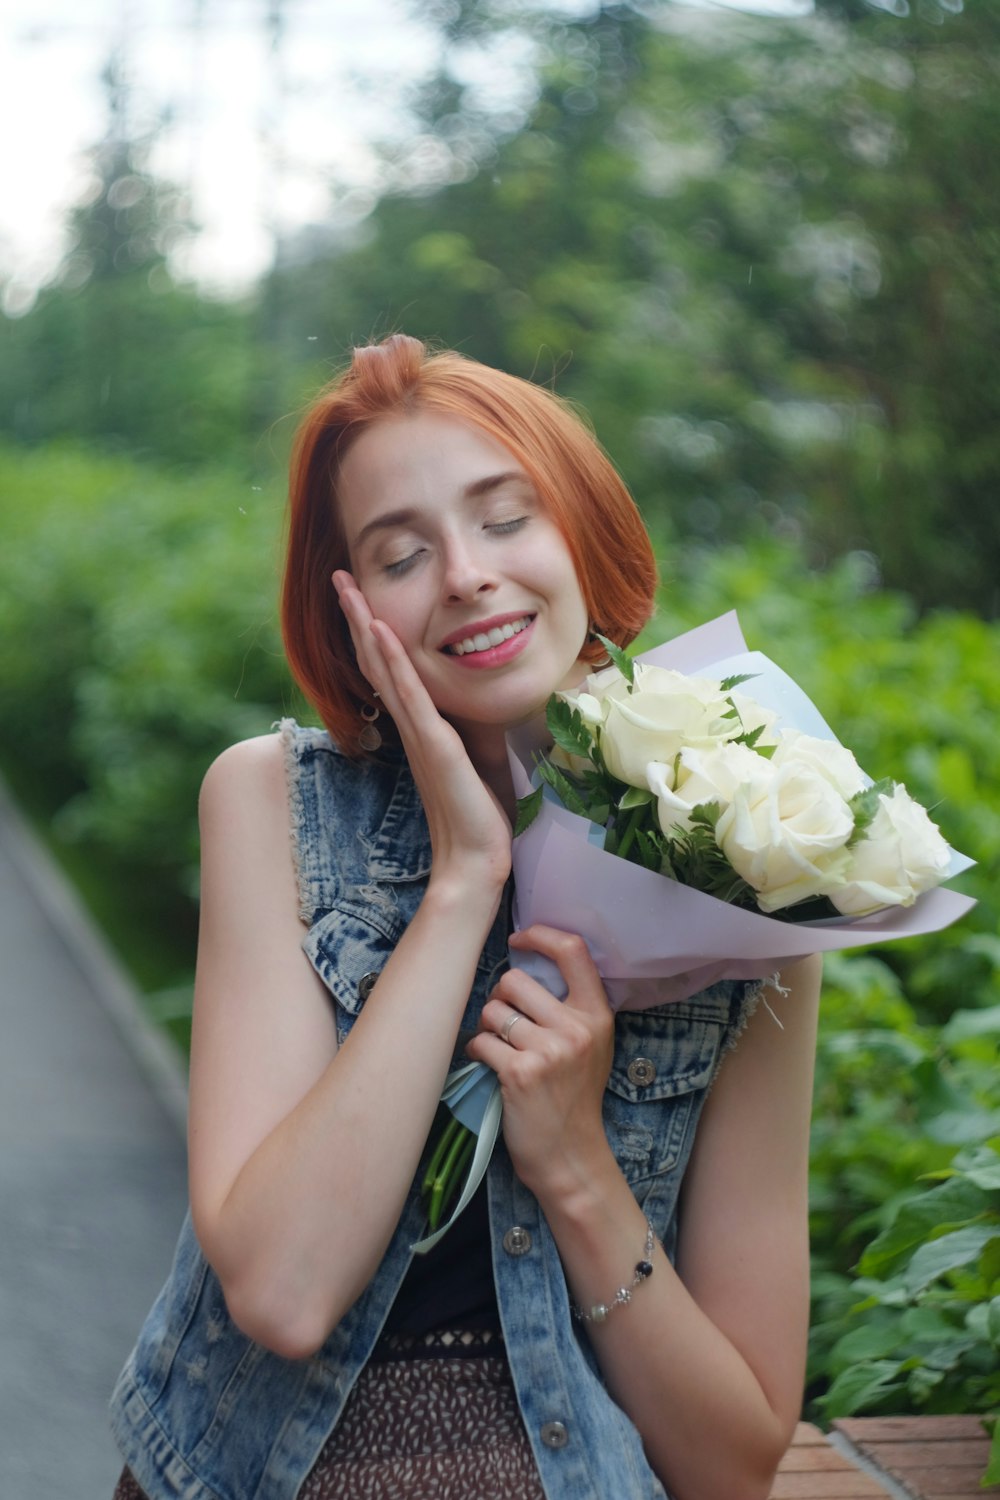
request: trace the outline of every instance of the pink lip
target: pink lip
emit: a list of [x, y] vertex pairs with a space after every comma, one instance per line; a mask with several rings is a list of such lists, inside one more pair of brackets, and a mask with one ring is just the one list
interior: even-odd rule
[[[480, 651], [459, 655], [447, 652], [448, 659], [460, 667], [476, 670], [483, 670], [504, 665], [519, 655], [525, 648], [534, 629], [535, 617], [531, 615], [529, 624], [522, 630], [496, 646]], [[513, 612], [468, 625], [450, 635], [442, 646], [451, 645], [475, 635], [517, 620], [525, 618], [528, 612]]]
[[524, 610], [515, 612], [509, 612], [474, 622], [468, 622], [448, 635], [441, 643], [439, 649], [443, 650], [477, 634], [487, 633], [491, 630], [525, 618], [534, 619], [533, 611]]

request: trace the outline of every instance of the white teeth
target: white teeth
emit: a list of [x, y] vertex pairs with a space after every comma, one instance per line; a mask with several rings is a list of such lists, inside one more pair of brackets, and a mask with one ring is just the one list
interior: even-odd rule
[[483, 651], [499, 645], [525, 629], [530, 622], [530, 617], [524, 617], [519, 620], [510, 622], [498, 627], [493, 627], [488, 633], [479, 633], [452, 645], [450, 649], [453, 654], [460, 655]]

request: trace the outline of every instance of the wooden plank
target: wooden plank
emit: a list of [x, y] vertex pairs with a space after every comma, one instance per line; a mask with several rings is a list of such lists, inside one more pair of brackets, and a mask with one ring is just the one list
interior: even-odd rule
[[769, 1500], [886, 1500], [886, 1490], [832, 1446], [821, 1431], [811, 1424], [799, 1423], [792, 1442], [779, 1468]]
[[978, 1464], [982, 1473], [988, 1460], [990, 1444], [984, 1435], [979, 1441], [955, 1440], [901, 1442], [897, 1441], [873, 1443], [867, 1439], [858, 1444], [865, 1452], [878, 1453], [880, 1463], [889, 1468], [927, 1468], [932, 1467], [949, 1468], [974, 1467]]
[[915, 1437], [925, 1440], [984, 1437], [983, 1418], [972, 1415], [942, 1415], [938, 1416], [916, 1416], [837, 1419], [832, 1426], [853, 1441], [886, 1441], [911, 1440]]
[[827, 1444], [827, 1439], [824, 1433], [814, 1424], [800, 1420], [797, 1424], [792, 1440], [791, 1448], [810, 1445], [823, 1446]]
[[819, 1445], [803, 1445], [790, 1447], [780, 1466], [780, 1473], [803, 1473], [824, 1470], [844, 1470], [856, 1467], [842, 1454], [825, 1441]]
[[[994, 1486], [984, 1488], [979, 1484], [984, 1468], [983, 1464], [974, 1466], [935, 1468], [905, 1468], [895, 1471], [894, 1477], [911, 1493], [923, 1500], [936, 1500], [940, 1497], [950, 1500], [983, 1500], [984, 1496], [996, 1495], [1000, 1487]], [[887, 1466], [880, 1464], [891, 1475], [894, 1471]]]
[[848, 1463], [844, 1463], [843, 1469], [835, 1472], [789, 1473], [779, 1469], [768, 1500], [887, 1500], [887, 1491], [874, 1480]]
[[872, 1464], [903, 1487], [918, 1500], [980, 1500], [991, 1495], [1000, 1495], [1000, 1485], [983, 1488], [979, 1482], [988, 1462], [990, 1442], [980, 1417], [958, 1415], [954, 1416], [840, 1419], [832, 1425]]

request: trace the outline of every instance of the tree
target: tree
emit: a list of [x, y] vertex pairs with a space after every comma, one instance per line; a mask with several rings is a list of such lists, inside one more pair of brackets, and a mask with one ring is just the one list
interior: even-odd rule
[[70, 435], [178, 462], [214, 459], [247, 449], [247, 371], [253, 357], [246, 334], [247, 322], [240, 307], [209, 301], [172, 279], [169, 253], [192, 230], [181, 193], [151, 172], [148, 164], [159, 126], [132, 133], [127, 79], [119, 59], [112, 56], [103, 74], [108, 116], [104, 135], [88, 154], [91, 174], [69, 219], [70, 245], [54, 280], [24, 317], [0, 323], [4, 347], [0, 367], [0, 429], [29, 444]]
[[[876, 553], [886, 581], [906, 584], [926, 603], [970, 603], [995, 611], [999, 535], [993, 494], [1000, 450], [993, 349], [997, 343], [1000, 167], [988, 144], [998, 135], [1000, 16], [985, 12], [898, 17], [845, 2], [797, 23], [661, 7], [606, 6], [582, 20], [535, 22], [542, 60], [537, 98], [518, 130], [489, 137], [463, 91], [445, 73], [425, 95], [417, 141], [430, 134], [455, 161], [454, 180], [432, 187], [418, 181], [385, 196], [372, 214], [365, 243], [307, 271], [311, 317], [335, 348], [401, 325], [535, 377], [558, 376], [558, 389], [584, 402], [659, 531], [715, 540], [761, 526], [807, 533], [817, 556], [852, 548]], [[465, 4], [465, 26], [491, 20], [489, 6]]]

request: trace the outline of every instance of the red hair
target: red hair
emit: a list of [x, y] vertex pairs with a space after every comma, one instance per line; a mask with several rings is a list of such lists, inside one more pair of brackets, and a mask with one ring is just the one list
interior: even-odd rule
[[[334, 569], [350, 567], [336, 500], [338, 467], [348, 447], [372, 423], [387, 415], [425, 411], [446, 415], [476, 427], [502, 444], [522, 465], [567, 543], [591, 620], [598, 631], [622, 646], [632, 640], [652, 614], [657, 573], [651, 546], [639, 512], [617, 472], [584, 423], [563, 400], [540, 387], [451, 352], [431, 353], [416, 339], [398, 333], [380, 343], [356, 349], [349, 368], [322, 391], [308, 411], [296, 435], [290, 477], [288, 538], [282, 602], [282, 625], [285, 648], [293, 674], [334, 739], [347, 753], [356, 753], [361, 707], [372, 702], [372, 690], [356, 666], [351, 637], [330, 580]], [[593, 663], [605, 657], [601, 644], [588, 641], [580, 655]]]

